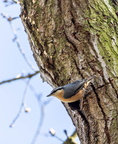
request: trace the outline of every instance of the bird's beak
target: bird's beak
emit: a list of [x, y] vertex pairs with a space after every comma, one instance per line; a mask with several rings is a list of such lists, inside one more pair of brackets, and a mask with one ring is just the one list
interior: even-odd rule
[[52, 95], [50, 94], [48, 95], [46, 96], [48, 97]]

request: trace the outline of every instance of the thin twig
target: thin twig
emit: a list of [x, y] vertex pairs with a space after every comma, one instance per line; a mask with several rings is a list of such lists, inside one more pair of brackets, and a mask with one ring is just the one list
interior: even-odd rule
[[44, 105], [43, 105], [41, 106], [40, 107], [40, 112], [41, 110], [40, 117], [40, 118], [38, 126], [35, 134], [31, 143], [31, 144], [35, 144], [38, 137], [40, 133], [41, 128], [43, 124], [44, 118]]
[[29, 84], [29, 83], [31, 79], [30, 78], [27, 82], [24, 92], [21, 105], [19, 110], [16, 116], [13, 120], [10, 125], [10, 127], [13, 127], [15, 123], [19, 117], [21, 113], [22, 113], [25, 106], [25, 100], [27, 91]]
[[65, 141], [63, 140], [59, 137], [57, 135], [53, 136], [60, 141], [63, 142]]
[[45, 103], [44, 101], [42, 105], [41, 102], [41, 95], [37, 97], [36, 97], [39, 103], [40, 114], [40, 118], [38, 126], [35, 134], [31, 143], [31, 144], [35, 144], [38, 137], [40, 133], [41, 129], [41, 128], [43, 124], [45, 114], [44, 110], [45, 112], [45, 105], [46, 107], [47, 103], [48, 105], [51, 100], [46, 100]]
[[1, 12], [2, 17], [6, 19], [9, 23], [11, 30], [14, 36], [14, 37], [13, 41], [16, 42], [18, 48], [21, 54], [30, 68], [34, 71], [38, 70], [34, 67], [26, 56], [24, 51], [19, 41], [17, 34], [17, 32], [13, 25], [12, 21], [16, 19], [17, 18], [19, 17], [15, 17], [13, 18], [9, 16], [9, 17], [2, 13]]
[[15, 1], [17, 0], [10, 0], [12, 1], [6, 0], [2, 1], [7, 4], [4, 6], [7, 6], [5, 7], [10, 6], [14, 4], [20, 4], [20, 1], [19, 0]]
[[64, 142], [61, 138], [56, 135], [56, 131], [55, 130], [51, 128], [49, 131], [49, 132], [51, 135], [52, 136], [59, 140], [59, 141]]
[[36, 71], [36, 68], [34, 67], [26, 56], [24, 51], [20, 44], [17, 34], [17, 33], [14, 27], [12, 22], [11, 21], [9, 22], [13, 35], [14, 33], [14, 41], [15, 41], [20, 52], [23, 57], [30, 68], [34, 71]]
[[35, 87], [34, 87], [30, 84], [29, 83], [29, 88], [32, 92], [33, 94], [36, 98], [40, 95], [42, 94], [37, 93], [35, 89]]
[[10, 82], [11, 82], [22, 79], [30, 78], [38, 74], [40, 72], [38, 71], [34, 72], [36, 73], [29, 74], [25, 76], [18, 76], [18, 77], [6, 80], [0, 82], [0, 85], [3, 84]]

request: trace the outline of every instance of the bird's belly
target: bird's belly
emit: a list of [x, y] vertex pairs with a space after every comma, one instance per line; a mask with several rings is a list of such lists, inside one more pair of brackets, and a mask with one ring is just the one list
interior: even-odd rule
[[66, 99], [61, 95], [58, 97], [56, 97], [62, 101], [62, 102], [66, 102], [69, 103], [77, 101], [83, 97], [84, 95], [84, 91], [82, 90], [80, 90], [77, 94], [69, 98], [66, 98]]

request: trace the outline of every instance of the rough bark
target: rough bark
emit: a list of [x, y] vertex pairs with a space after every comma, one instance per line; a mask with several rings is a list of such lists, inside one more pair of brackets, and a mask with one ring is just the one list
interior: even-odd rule
[[[54, 87], [63, 85], [74, 81], [75, 80], [83, 78], [87, 78], [88, 76], [95, 75], [94, 79], [93, 84], [89, 87], [85, 97], [80, 101], [73, 103], [64, 105], [68, 112], [77, 130], [78, 135], [80, 140], [82, 144], [118, 144], [118, 34], [117, 1], [105, 0], [56, 0], [21, 0], [21, 5], [22, 9], [21, 18], [29, 38], [34, 57], [40, 69], [41, 75], [44, 80]], [[80, 104], [82, 105], [82, 109], [80, 109]]]

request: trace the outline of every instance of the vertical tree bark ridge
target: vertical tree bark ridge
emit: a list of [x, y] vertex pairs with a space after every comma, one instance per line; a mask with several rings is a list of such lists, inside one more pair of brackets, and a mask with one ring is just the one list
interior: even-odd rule
[[82, 106], [81, 110], [78, 102], [70, 104], [65, 103], [64, 105], [73, 121], [74, 124], [77, 129], [78, 135], [82, 144], [116, 144], [118, 141], [118, 129], [117, 131], [118, 125], [118, 58], [118, 32], [117, 23], [118, 25], [117, 13], [113, 2], [106, 1], [102, 0], [98, 2], [94, 0], [63, 0], [65, 1], [57, 0], [21, 0], [21, 7], [22, 9], [21, 18], [29, 38], [34, 57], [40, 69], [42, 78], [54, 87], [66, 84], [75, 80], [82, 78], [86, 78], [91, 75], [95, 75], [96, 76], [93, 83], [89, 88], [88, 92], [89, 91], [80, 103]]

